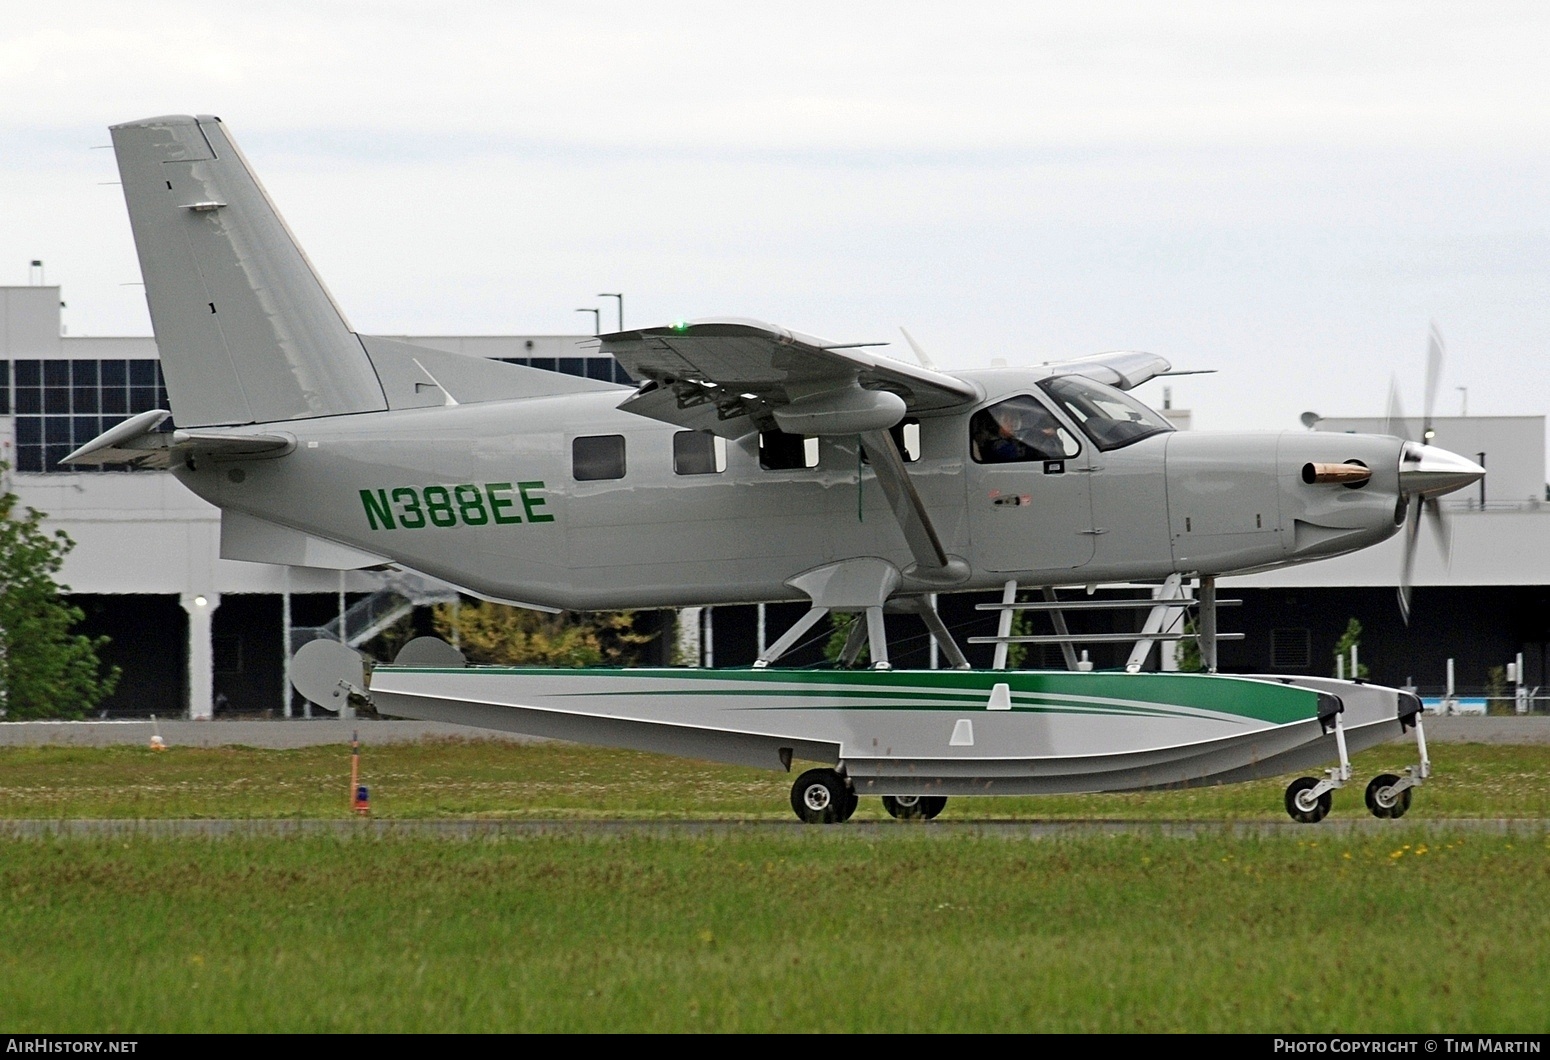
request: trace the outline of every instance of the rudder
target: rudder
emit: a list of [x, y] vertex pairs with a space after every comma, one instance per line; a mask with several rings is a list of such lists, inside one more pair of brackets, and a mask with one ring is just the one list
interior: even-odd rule
[[187, 427], [262, 422], [386, 410], [383, 388], [369, 358], [220, 121], [215, 117], [168, 116], [115, 125], [111, 130], [154, 329], [175, 418]]

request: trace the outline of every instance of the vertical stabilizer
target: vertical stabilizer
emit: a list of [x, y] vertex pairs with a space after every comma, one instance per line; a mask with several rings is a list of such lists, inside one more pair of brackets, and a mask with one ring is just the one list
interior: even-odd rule
[[169, 115], [118, 125], [111, 130], [158, 347], [175, 418], [181, 427], [251, 423], [384, 410], [384, 393], [370, 360], [218, 118]]

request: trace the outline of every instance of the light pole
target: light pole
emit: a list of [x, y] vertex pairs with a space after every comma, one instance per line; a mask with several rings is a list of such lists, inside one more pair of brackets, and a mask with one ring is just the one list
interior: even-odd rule
[[623, 323], [623, 314], [622, 309], [623, 301], [623, 297], [622, 293], [600, 293], [597, 297], [609, 297], [617, 300], [618, 320], [618, 330], [622, 332], [624, 330]]
[[590, 313], [594, 315], [594, 335], [600, 335], [600, 310], [595, 308], [579, 308], [574, 311], [584, 313]]

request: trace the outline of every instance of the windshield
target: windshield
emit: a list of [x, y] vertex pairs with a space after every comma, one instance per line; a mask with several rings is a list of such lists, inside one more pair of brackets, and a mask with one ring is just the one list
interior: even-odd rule
[[1173, 430], [1171, 424], [1161, 416], [1124, 392], [1081, 376], [1065, 375], [1042, 381], [1040, 385], [1080, 427], [1100, 450], [1108, 451], [1131, 444], [1143, 438]]

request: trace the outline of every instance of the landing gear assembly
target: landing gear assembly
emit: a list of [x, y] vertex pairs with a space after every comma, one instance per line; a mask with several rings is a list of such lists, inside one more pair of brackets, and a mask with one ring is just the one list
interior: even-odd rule
[[938, 816], [945, 807], [947, 800], [945, 796], [931, 796], [909, 795], [898, 796], [884, 795], [882, 799], [883, 806], [890, 815], [897, 819], [911, 819], [930, 820]]
[[[841, 823], [850, 819], [859, 804], [859, 798], [848, 778], [838, 770], [830, 768], [815, 768], [802, 773], [791, 788], [791, 805], [797, 816], [806, 823], [817, 824]], [[946, 796], [892, 795], [882, 797], [883, 806], [896, 819], [930, 820], [938, 816], [946, 806]]]
[[[1365, 789], [1364, 800], [1368, 811], [1381, 820], [1403, 817], [1411, 806], [1413, 789], [1420, 786], [1432, 773], [1425, 740], [1419, 699], [1410, 695], [1407, 707], [1398, 717], [1402, 733], [1414, 728], [1419, 762], [1406, 768], [1404, 777], [1386, 772], [1374, 777]], [[1337, 712], [1326, 725], [1326, 731], [1334, 731], [1341, 764], [1326, 771], [1326, 778], [1303, 777], [1293, 781], [1285, 791], [1285, 807], [1290, 817], [1301, 823], [1316, 823], [1325, 817], [1332, 806], [1332, 792], [1351, 778], [1351, 770], [1339, 717]]]
[[836, 770], [829, 768], [817, 768], [804, 772], [794, 783], [791, 794], [791, 805], [798, 817], [806, 823], [821, 824], [841, 823], [849, 819], [854, 813], [859, 803], [859, 797], [846, 777]]

